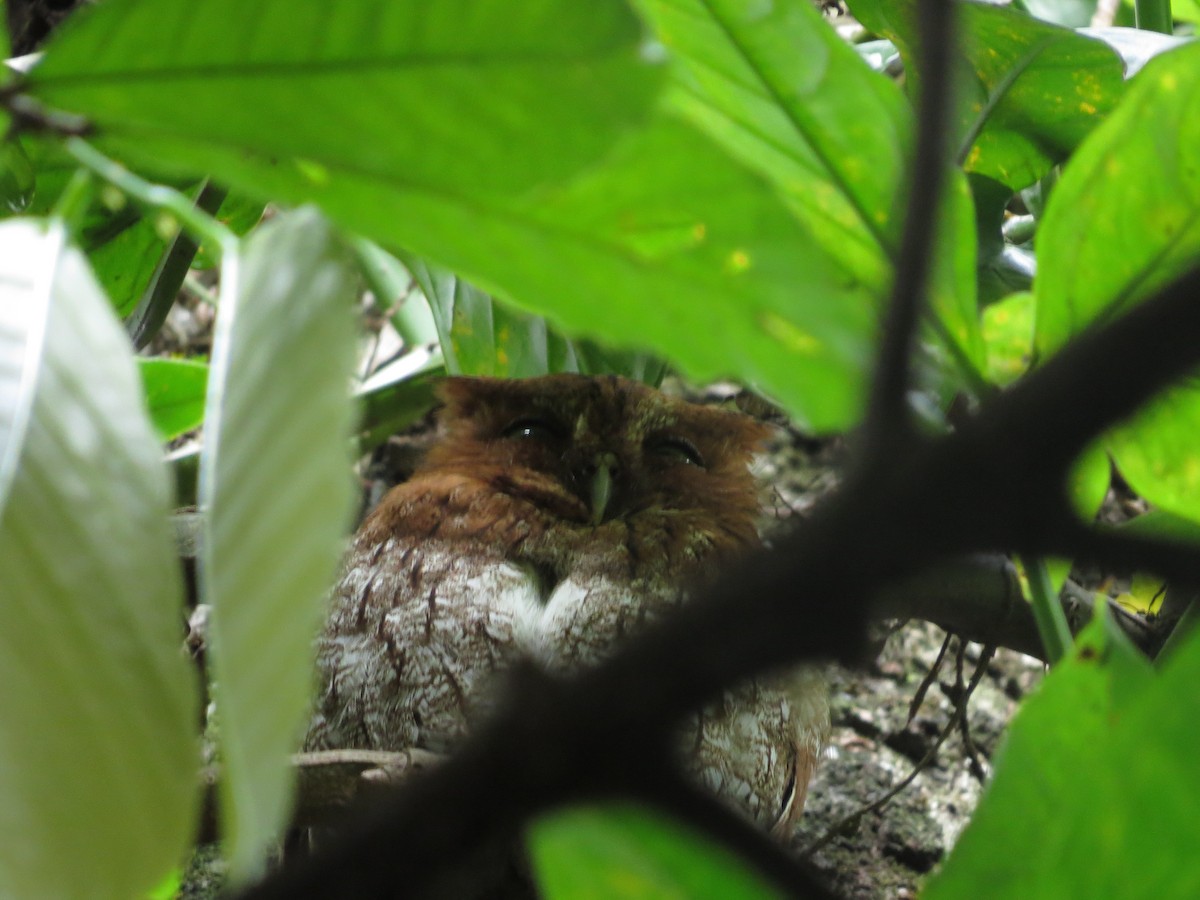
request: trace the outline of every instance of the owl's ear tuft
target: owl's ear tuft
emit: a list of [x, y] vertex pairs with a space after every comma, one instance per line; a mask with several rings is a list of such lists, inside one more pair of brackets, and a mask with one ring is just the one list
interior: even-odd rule
[[473, 417], [480, 407], [493, 401], [497, 393], [504, 391], [505, 380], [479, 376], [447, 376], [439, 381], [434, 388], [434, 393], [444, 406], [439, 415], [443, 421]]
[[720, 418], [714, 430], [722, 435], [728, 443], [746, 454], [752, 454], [761, 449], [763, 443], [774, 431], [773, 426], [741, 412], [723, 409], [715, 409], [711, 410]]

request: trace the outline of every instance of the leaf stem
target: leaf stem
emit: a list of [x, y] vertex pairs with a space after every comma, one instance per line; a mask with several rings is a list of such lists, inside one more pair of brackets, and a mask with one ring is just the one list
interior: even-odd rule
[[1137, 29], [1157, 32], [1169, 35], [1173, 33], [1173, 21], [1170, 6], [1170, 0], [1135, 0], [1135, 21]]
[[96, 188], [92, 172], [76, 169], [53, 206], [53, 216], [63, 221], [69, 233], [76, 236], [88, 207], [95, 193]]
[[76, 161], [140, 202], [152, 208], [164, 210], [173, 216], [202, 243], [215, 249], [223, 260], [236, 245], [237, 239], [233, 232], [212, 217], [200, 211], [188, 197], [173, 188], [149, 182], [131, 172], [122, 165], [102, 154], [80, 137], [72, 137], [65, 142], [65, 148]]
[[[199, 242], [193, 234], [184, 231], [176, 234], [160, 257], [154, 273], [135, 309], [127, 319], [126, 326], [136, 348], [140, 349], [147, 345], [160, 330], [185, 280], [199, 248]], [[205, 179], [193, 206], [201, 214], [213, 215], [218, 211], [227, 194], [226, 190]]]
[[1022, 559], [1029, 587], [1033, 613], [1046, 653], [1046, 658], [1052, 667], [1063, 658], [1073, 643], [1073, 637], [1062, 608], [1057, 599], [1045, 560], [1040, 557]]

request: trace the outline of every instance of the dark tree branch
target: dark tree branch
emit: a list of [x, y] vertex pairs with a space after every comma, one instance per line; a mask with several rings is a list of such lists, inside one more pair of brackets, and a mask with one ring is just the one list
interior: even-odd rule
[[928, 0], [917, 4], [918, 41], [922, 59], [914, 165], [908, 192], [901, 243], [895, 258], [895, 274], [882, 331], [882, 342], [872, 381], [862, 451], [867, 459], [880, 460], [880, 453], [911, 437], [912, 423], [907, 411], [906, 395], [912, 383], [911, 368], [916, 335], [923, 311], [936, 231], [948, 170], [946, 166], [948, 125], [953, 81], [952, 70], [955, 42], [955, 15], [952, 0]]
[[[995, 461], [1041, 483], [1048, 477], [1058, 482], [1069, 465], [1098, 434], [1128, 418], [1157, 392], [1182, 379], [1197, 365], [1200, 324], [1200, 271], [1199, 267], [1186, 271], [1148, 300], [1106, 326], [1095, 326], [1082, 333], [1021, 382], [989, 403], [985, 413], [966, 425], [970, 432], [962, 439], [973, 442], [1002, 440], [1006, 454]], [[984, 461], [1001, 455], [980, 448], [972, 452]]]
[[1095, 528], [1078, 524], [1064, 529], [1056, 535], [1056, 552], [1083, 562], [1092, 562], [1111, 567], [1152, 572], [1171, 582], [1173, 589], [1184, 592], [1193, 591], [1200, 586], [1200, 549], [1193, 543], [1126, 533], [1106, 528]]
[[[1022, 595], [1016, 569], [1007, 558], [999, 555], [978, 555], [948, 561], [905, 581], [889, 586], [881, 592], [872, 608], [872, 615], [881, 618], [909, 618], [929, 621], [970, 641], [1011, 649], [1045, 661], [1045, 652], [1030, 605]], [[1138, 648], [1151, 658], [1155, 657], [1169, 634], [1169, 622], [1148, 620], [1128, 612], [1111, 601], [1109, 607], [1114, 620]], [[1092, 593], [1068, 581], [1059, 599], [1074, 633], [1091, 620], [1095, 603]]]
[[1198, 561], [1153, 541], [1080, 536], [1082, 530], [1061, 500], [1061, 487], [1069, 463], [1096, 434], [1133, 412], [1140, 402], [1200, 362], [1199, 269], [1179, 279], [1153, 299], [1110, 325], [1083, 335], [1010, 393], [997, 398], [956, 434], [922, 446], [869, 480], [849, 481], [771, 553], [745, 560], [678, 615], [632, 640], [603, 665], [562, 682], [526, 672], [510, 691], [515, 700], [480, 730], [445, 765], [414, 781], [391, 805], [361, 819], [318, 860], [277, 874], [247, 896], [283, 898], [303, 889], [308, 896], [381, 895], [382, 888], [404, 883], [415, 896], [436, 886], [470, 851], [481, 853], [499, 838], [512, 839], [533, 813], [583, 797], [654, 795], [651, 786], [669, 776], [663, 754], [653, 753], [677, 717], [746, 677], [807, 659], [852, 658], [861, 646], [871, 603], [885, 586], [962, 553], [1006, 549], [1037, 554], [1110, 550], [1122, 554], [1124, 563], [1195, 579]]
[[[626, 643], [606, 663], [562, 681], [526, 670], [511, 678], [508, 702], [447, 761], [356, 820], [316, 858], [277, 873], [246, 894], [250, 897], [429, 896], [451, 884], [468, 860], [480, 861], [518, 837], [530, 816], [559, 805], [586, 799], [638, 797], [672, 807], [662, 785], [675, 783], [668, 738], [677, 719], [742, 679], [806, 660], [854, 657], [861, 649], [870, 608], [888, 585], [966, 553], [1010, 550], [1034, 554], [1105, 548], [1085, 541], [1062, 496], [1066, 469], [1088, 442], [1200, 362], [1200, 270], [1195, 270], [1108, 327], [1092, 329], [949, 437], [892, 448], [867, 440], [871, 459], [771, 553], [744, 560], [692, 604]], [[1186, 576], [1195, 584], [1196, 561], [1168, 554], [1159, 545], [1107, 544], [1127, 562]], [[878, 366], [889, 397], [871, 403], [881, 436], [892, 430], [896, 389], [903, 393], [907, 361]], [[897, 295], [887, 345], [910, 346], [920, 291], [918, 284]], [[724, 826], [710, 805], [688, 811], [693, 823], [713, 833]], [[905, 251], [905, 257], [929, 257], [929, 233]], [[945, 0], [925, 0], [924, 9], [945, 9]], [[918, 146], [941, 139], [922, 133]]]

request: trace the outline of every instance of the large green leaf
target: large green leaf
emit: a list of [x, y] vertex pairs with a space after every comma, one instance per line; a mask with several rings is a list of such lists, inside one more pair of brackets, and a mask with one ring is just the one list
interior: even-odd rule
[[[366, 1], [322, 9], [320, 27], [300, 41], [278, 20], [276, 0], [252, 4], [163, 2], [145, 13], [120, 0], [103, 6], [50, 49], [32, 89], [36, 97], [91, 117], [107, 150], [144, 162], [156, 160], [210, 172], [235, 189], [292, 202], [315, 201], [347, 228], [434, 260], [499, 298], [545, 316], [568, 333], [588, 333], [612, 345], [664, 352], [697, 379], [737, 373], [774, 393], [806, 424], [815, 429], [845, 428], [858, 416], [879, 291], [878, 274], [846, 270], [783, 205], [769, 186], [679, 121], [663, 115], [616, 146], [606, 165], [516, 195], [512, 189], [577, 170], [643, 113], [657, 77], [636, 59], [637, 31], [617, 5], [568, 2], [512, 5], [491, 2], [426, 4], [430, 27], [409, 33], [372, 21], [362, 41], [348, 39]], [[235, 60], [229, 47], [229, 22], [266, 15], [271, 27], [234, 29], [255, 38]], [[189, 23], [183, 47], [164, 46], [161, 19]], [[135, 107], [125, 92], [167, 95]], [[389, 58], [374, 45], [387, 39], [400, 43]], [[467, 96], [488, 97], [485, 116]], [[309, 23], [287, 3], [284, 18]]]
[[500, 0], [430, 0], [420, 3], [367, 0], [298, 4], [284, 0], [210, 0], [206, 2], [112, 0], [73, 19], [54, 40], [32, 76], [32, 95], [46, 104], [87, 116], [109, 145], [136, 149], [141, 157], [205, 167], [211, 151], [253, 151], [256, 163], [287, 169], [319, 186], [334, 186], [343, 170], [391, 189], [518, 191], [568, 174], [601, 154], [618, 134], [646, 111], [661, 74], [639, 54], [640, 26], [626, 6], [617, 2], [576, 3], [551, 0], [514, 4]]
[[[179, 862], [193, 834], [198, 767], [195, 676], [181, 650], [182, 594], [178, 563], [168, 528], [168, 485], [158, 443], [142, 408], [141, 389], [127, 342], [80, 252], [64, 247], [62, 228], [18, 219], [0, 226], [0, 275], [6, 312], [0, 335], [0, 471], [16, 460], [7, 501], [0, 515], [0, 796], [0, 897], [135, 897], [157, 885]], [[10, 305], [26, 313], [24, 346], [14, 339]]]
[[213, 605], [211, 644], [222, 759], [221, 808], [223, 833], [237, 878], [259, 871], [267, 844], [279, 835], [289, 813], [292, 781], [288, 758], [299, 742], [309, 709], [313, 641], [322, 617], [323, 598], [334, 574], [351, 507], [348, 444], [352, 416], [347, 391], [352, 368], [355, 333], [351, 313], [352, 268], [349, 253], [310, 208], [278, 217], [249, 238], [241, 259], [224, 261], [222, 297], [215, 330], [199, 491], [201, 507], [207, 517], [201, 585], [205, 600]]
[[912, 112], [892, 81], [870, 70], [806, 0], [784, 0], [768, 4], [749, 4], [732, 0], [642, 0], [641, 4], [664, 44], [681, 60], [668, 100], [735, 157], [768, 179], [823, 248], [866, 282], [881, 286], [889, 278], [889, 258], [897, 243], [896, 201], [912, 146]]
[[1200, 167], [1196, 167], [1196, 149], [1200, 144], [1200, 44], [1191, 44], [1156, 57], [1135, 77], [1123, 102], [1072, 158], [1052, 194], [1038, 233], [1040, 268], [1034, 285], [1037, 297], [1036, 348], [1041, 355], [1049, 354], [1093, 320], [1115, 316], [1176, 276], [1200, 257]]
[[[1037, 298], [1036, 348], [1045, 357], [1091, 322], [1112, 318], [1200, 260], [1200, 169], [1196, 165], [1196, 147], [1200, 146], [1200, 45], [1193, 44], [1156, 57], [1134, 80], [1125, 101], [1076, 153], [1053, 192], [1039, 231], [1040, 269], [1034, 285]], [[1109, 436], [1109, 446], [1120, 469], [1136, 490], [1157, 505], [1200, 521], [1200, 450], [1195, 439], [1200, 421], [1200, 390], [1191, 382], [1169, 393]]]
[[[681, 60], [669, 99], [673, 106], [730, 154], [767, 180], [807, 230], [810, 240], [880, 299], [888, 288], [898, 247], [900, 201], [911, 150], [913, 125], [911, 110], [892, 81], [873, 71], [828, 25], [808, 0], [783, 0], [769, 4], [748, 4], [731, 0], [641, 0], [661, 39]], [[975, 258], [970, 200], [961, 183], [954, 181], [945, 208], [930, 288], [941, 327], [935, 336], [948, 353], [935, 351], [934, 360], [950, 383], [934, 386], [943, 393], [954, 393], [965, 370], [983, 369], [983, 353], [975, 306]], [[816, 306], [821, 301], [799, 296], [794, 319], [800, 324], [815, 316], [804, 301]]]
[[1027, 898], [1100, 897], [1128, 900], [1141, 897], [1190, 899], [1200, 893], [1200, 865], [1194, 852], [1195, 798], [1200, 792], [1200, 769], [1194, 749], [1195, 724], [1200, 716], [1200, 642], [1194, 634], [1156, 677], [1145, 662], [1111, 626], [1108, 630], [1095, 623], [1080, 639], [1074, 655], [1053, 670], [1038, 691], [1022, 707], [997, 758], [994, 782], [939, 876], [931, 881], [923, 895], [931, 900], [977, 896]]
[[482, 289], [544, 315], [569, 332], [591, 334], [612, 344], [663, 351], [696, 379], [737, 373], [775, 393], [803, 423], [818, 430], [845, 428], [857, 418], [874, 320], [875, 293], [825, 255], [763, 182], [735, 164], [690, 127], [663, 116], [650, 127], [620, 145], [605, 167], [591, 170], [566, 185], [509, 201], [478, 193], [405, 191], [381, 196], [379, 181], [343, 171], [336, 184], [319, 190], [294, 171], [266, 164], [247, 175], [247, 160], [240, 153], [213, 153], [208, 166], [227, 180], [247, 179], [240, 187], [292, 201], [316, 198], [328, 213], [349, 228], [419, 253], [467, 276]]
[[530, 829], [529, 841], [539, 886], [546, 900], [599, 900], [616, 897], [644, 900], [667, 898], [762, 900], [779, 897], [779, 893], [741, 863], [730, 852], [651, 810], [632, 806], [577, 807], [539, 819]]
[[[966, 65], [963, 79], [959, 79], [959, 113], [956, 133], [962, 143], [966, 170], [995, 179], [1016, 190], [1033, 183], [1069, 154], [1122, 96], [1123, 68], [1119, 55], [1105, 44], [1006, 7], [983, 3], [959, 4]], [[853, 0], [851, 7], [864, 25], [895, 40], [912, 72], [920, 73], [920, 57], [915, 52], [915, 6], [907, 0]]]
[[[740, 167], [692, 128], [666, 115], [619, 147], [604, 167], [489, 216], [422, 202], [422, 240], [439, 242], [451, 268], [478, 273], [472, 280], [483, 288], [550, 316], [571, 331], [588, 334], [618, 345], [660, 349], [698, 379], [737, 373], [776, 394], [803, 423], [819, 430], [845, 427], [856, 418], [861, 402], [862, 381], [874, 328], [876, 295], [870, 286], [823, 251], [762, 180]], [[462, 230], [473, 226], [479, 241], [462, 241]]]
[[1123, 477], [1134, 490], [1158, 507], [1200, 523], [1200, 447], [1196, 441], [1200, 431], [1200, 388], [1195, 379], [1190, 379], [1185, 387], [1170, 390], [1153, 401], [1132, 420], [1108, 433], [1107, 444]]

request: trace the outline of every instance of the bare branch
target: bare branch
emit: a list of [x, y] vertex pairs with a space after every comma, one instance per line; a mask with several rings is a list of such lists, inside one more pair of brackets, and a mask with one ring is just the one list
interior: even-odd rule
[[[1200, 561], [1183, 549], [1141, 539], [1086, 537], [1058, 493], [1067, 467], [1084, 445], [1160, 387], [1200, 361], [1199, 270], [1177, 281], [1157, 299], [1069, 346], [1024, 383], [991, 404], [959, 433], [929, 444], [835, 493], [773, 551], [744, 561], [725, 575], [708, 594], [629, 642], [603, 665], [563, 682], [527, 670], [511, 686], [512, 701], [444, 764], [408, 785], [390, 805], [363, 816], [317, 860], [274, 876], [246, 896], [258, 898], [291, 896], [302, 888], [307, 896], [378, 896], [403, 883], [414, 896], [434, 888], [471, 853], [483, 854], [518, 835], [523, 822], [534, 813], [571, 800], [634, 794], [651, 799], [670, 772], [665, 736], [677, 717], [746, 677], [807, 659], [852, 658], [861, 646], [871, 603], [884, 587], [962, 553], [1009, 549], [1032, 553], [1114, 554], [1194, 583], [1200, 579]], [[1108, 366], [1119, 350], [1126, 367]]]
[[[1006, 557], [995, 555], [978, 555], [949, 561], [907, 580], [889, 586], [881, 592], [872, 609], [873, 616], [883, 618], [909, 618], [929, 621], [970, 641], [1007, 648], [1044, 661], [1045, 656], [1031, 608], [1022, 595], [1016, 569]], [[1151, 621], [1130, 613], [1114, 602], [1109, 602], [1112, 618], [1137, 647], [1149, 657], [1154, 658], [1167, 637], [1170, 622]], [[1096, 602], [1093, 593], [1068, 580], [1059, 598], [1072, 632], [1077, 632], [1091, 620]]]

